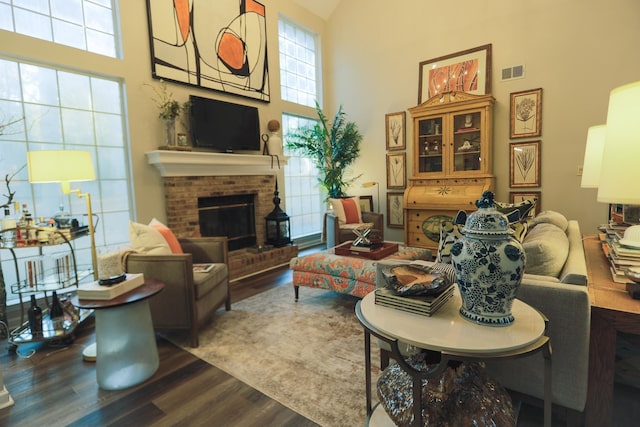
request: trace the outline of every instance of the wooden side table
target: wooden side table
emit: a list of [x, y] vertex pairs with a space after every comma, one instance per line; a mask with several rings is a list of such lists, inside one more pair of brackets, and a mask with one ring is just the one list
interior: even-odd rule
[[71, 300], [76, 307], [95, 310], [96, 344], [96, 374], [99, 387], [106, 390], [117, 390], [133, 386], [143, 382], [152, 376], [159, 366], [159, 359], [148, 299], [162, 290], [165, 285], [160, 281], [153, 279], [145, 279], [144, 284], [133, 290], [110, 300], [95, 300], [79, 299], [76, 294]]
[[[412, 377], [414, 382], [437, 375], [445, 369], [449, 360], [464, 361], [480, 361], [506, 359], [526, 356], [542, 350], [544, 357], [544, 373], [545, 377], [544, 400], [544, 426], [551, 427], [551, 346], [548, 338], [545, 334], [547, 321], [540, 312], [521, 301], [515, 299], [512, 309], [515, 320], [513, 324], [505, 327], [493, 327], [476, 324], [463, 318], [458, 312], [462, 302], [457, 287], [453, 297], [432, 316], [428, 317], [413, 314], [375, 304], [375, 292], [369, 294], [356, 304], [356, 316], [364, 328], [365, 334], [365, 359], [367, 412], [371, 426], [374, 420], [384, 419], [386, 415], [380, 405], [374, 410], [371, 405], [371, 373], [370, 334], [389, 343], [395, 358], [403, 369]], [[413, 370], [403, 359], [398, 346], [399, 341], [416, 347], [440, 353], [441, 357], [438, 367], [427, 373]], [[414, 405], [414, 422], [416, 426], [422, 426], [422, 411], [420, 405]], [[421, 402], [421, 387], [413, 386], [413, 402]]]
[[602, 244], [596, 234], [584, 235], [583, 239], [588, 275], [588, 286], [591, 309], [588, 392], [585, 413], [586, 426], [606, 427], [612, 425], [616, 343], [617, 333], [621, 332], [633, 334], [640, 334], [640, 300], [633, 300], [627, 292], [624, 284], [616, 283], [612, 279], [608, 261], [602, 249]]

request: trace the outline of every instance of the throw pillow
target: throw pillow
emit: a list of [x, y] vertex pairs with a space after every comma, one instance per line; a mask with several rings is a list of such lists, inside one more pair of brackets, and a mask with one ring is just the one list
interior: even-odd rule
[[156, 254], [160, 255], [172, 253], [170, 248], [167, 242], [159, 231], [153, 227], [143, 224], [141, 224], [130, 221], [129, 224], [129, 233], [132, 249], [136, 252], [148, 254]]
[[340, 199], [329, 199], [331, 205], [334, 211], [335, 216], [338, 217], [339, 223], [341, 224], [362, 223], [362, 218], [358, 195], [353, 197]]
[[454, 219], [447, 221], [443, 221], [441, 224], [438, 250], [435, 261], [438, 263], [447, 264], [451, 264], [451, 248], [456, 241], [463, 237], [461, 231], [465, 224], [467, 215], [465, 211], [459, 211]]
[[568, 221], [564, 215], [560, 213], [553, 211], [548, 210], [540, 213], [531, 221], [531, 228], [538, 224], [547, 223], [555, 225], [559, 228], [564, 232], [566, 232], [568, 225]]
[[525, 273], [538, 275], [558, 277], [560, 274], [568, 256], [569, 250], [569, 241], [567, 235], [561, 229], [554, 225], [546, 223], [535, 225], [528, 233], [522, 245], [525, 252], [526, 258]]
[[[509, 217], [510, 222], [514, 222], [529, 217], [533, 212], [533, 208], [535, 207], [537, 200], [536, 198], [529, 200], [524, 200], [518, 203], [507, 203], [495, 201], [496, 209]], [[514, 215], [514, 211], [518, 211], [519, 216]]]
[[148, 225], [159, 231], [163, 237], [166, 241], [170, 248], [172, 253], [177, 254], [182, 254], [183, 251], [179, 242], [174, 233], [165, 225], [159, 221], [154, 217]]

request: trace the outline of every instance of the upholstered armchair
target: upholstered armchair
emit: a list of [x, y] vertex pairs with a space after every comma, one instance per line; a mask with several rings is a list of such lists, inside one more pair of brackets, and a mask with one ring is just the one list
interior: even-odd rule
[[[354, 240], [356, 237], [353, 230], [362, 224], [360, 223], [343, 223], [339, 220], [338, 216], [333, 213], [326, 213], [324, 221], [325, 236], [327, 248], [331, 248], [347, 241]], [[384, 218], [383, 214], [363, 211], [361, 213], [362, 223], [368, 223], [373, 224], [370, 236], [377, 239], [384, 240]]]
[[[189, 333], [192, 348], [199, 345], [198, 334], [199, 330], [212, 316], [217, 309], [224, 304], [226, 311], [231, 309], [228, 276], [228, 253], [226, 237], [206, 237], [200, 238], [177, 239], [184, 253], [160, 254], [152, 254], [130, 253], [125, 261], [125, 270], [130, 273], [143, 273], [145, 277], [158, 279], [165, 283], [165, 289], [149, 300], [155, 330], [167, 332], [185, 331]], [[193, 273], [193, 263], [215, 263], [211, 271]]]

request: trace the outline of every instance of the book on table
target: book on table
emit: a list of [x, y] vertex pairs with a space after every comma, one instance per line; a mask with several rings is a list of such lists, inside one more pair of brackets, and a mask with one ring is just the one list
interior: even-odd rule
[[141, 273], [131, 274], [127, 273], [125, 281], [110, 286], [100, 285], [98, 281], [87, 284], [79, 285], [77, 292], [78, 299], [99, 300], [110, 300], [131, 291], [144, 284], [144, 275]]
[[391, 290], [387, 288], [379, 288], [375, 290], [375, 304], [412, 313], [426, 316], [430, 316], [434, 313], [452, 297], [454, 290], [455, 284], [452, 284], [437, 294], [422, 296], [401, 296], [396, 294]]
[[205, 273], [211, 271], [214, 265], [213, 263], [195, 263], [197, 264], [193, 264], [193, 272], [196, 273]]

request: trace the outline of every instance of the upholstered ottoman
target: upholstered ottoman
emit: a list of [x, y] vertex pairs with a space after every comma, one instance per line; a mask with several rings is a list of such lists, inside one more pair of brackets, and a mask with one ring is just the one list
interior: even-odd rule
[[[377, 261], [361, 257], [336, 255], [333, 247], [323, 251], [302, 257], [293, 258], [290, 262], [290, 267], [293, 271], [293, 284], [296, 301], [299, 296], [299, 287], [302, 286], [332, 290], [336, 292], [348, 294], [358, 297], [362, 297], [375, 289], [376, 269]], [[383, 259], [431, 260], [432, 254], [429, 249], [409, 247], [399, 243], [399, 251]]]

